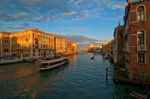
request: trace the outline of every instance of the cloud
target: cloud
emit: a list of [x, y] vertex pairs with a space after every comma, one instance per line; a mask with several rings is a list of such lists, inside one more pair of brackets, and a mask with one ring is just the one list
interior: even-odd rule
[[0, 20], [5, 21], [14, 21], [18, 20], [27, 21], [40, 22], [44, 22], [62, 19], [70, 18], [76, 20], [82, 20], [86, 19], [102, 17], [103, 15], [104, 9], [107, 8], [116, 10], [119, 9], [123, 9], [125, 4], [123, 1], [124, 0], [120, 0], [118, 3], [118, 0], [1, 0], [0, 7]]
[[5, 31], [6, 30], [11, 32], [12, 31], [20, 30], [27, 29], [31, 28], [30, 24], [26, 23], [21, 23], [15, 24], [11, 22], [9, 22], [4, 24], [0, 27], [0, 31]]
[[72, 16], [77, 14], [77, 12], [73, 11], [69, 12], [66, 12], [62, 14], [65, 16]]
[[118, 19], [122, 19], [124, 17], [122, 16], [114, 16], [110, 17], [98, 17], [98, 19], [107, 20], [114, 21], [118, 21]]
[[20, 12], [15, 15], [11, 17], [13, 18], [11, 19], [17, 20], [18, 19], [22, 19], [27, 16], [28, 16], [28, 13], [24, 12]]
[[70, 27], [63, 29], [68, 32], [75, 33], [83, 33], [87, 32], [87, 29], [83, 27]]
[[76, 6], [77, 5], [79, 5], [85, 2], [85, 0], [70, 0], [70, 3]]
[[[73, 23], [80, 21], [91, 19], [97, 19], [102, 20], [115, 21], [119, 19], [122, 19], [122, 17], [118, 17], [118, 16], [122, 16], [117, 14], [117, 11], [118, 10], [123, 10], [125, 3], [123, 0], [76, 0], [1, 0], [0, 7], [0, 22], [4, 22], [5, 23], [4, 25], [0, 27], [0, 30], [11, 31], [12, 29], [12, 31], [34, 27], [29, 24], [25, 26], [26, 25], [22, 25], [26, 23], [32, 23], [33, 21], [34, 24], [43, 22], [48, 23], [52, 21], [58, 21], [56, 22], [62, 21], [64, 22], [70, 20], [72, 21], [73, 19]], [[67, 27], [64, 31], [68, 33], [68, 32], [79, 33], [88, 33], [88, 29], [84, 28], [82, 28], [79, 26], [80, 27], [71, 28]], [[111, 11], [112, 11], [111, 13], [106, 12], [106, 11], [110, 11], [106, 9], [111, 9]], [[21, 22], [26, 22], [22, 24], [21, 23], [17, 23], [21, 21]], [[6, 24], [10, 22], [12, 23], [10, 24]]]
[[107, 6], [113, 9], [124, 9], [125, 7], [125, 3], [119, 3], [121, 2], [117, 3], [119, 2], [113, 2], [108, 4], [107, 5]]
[[9, 15], [7, 13], [0, 11], [0, 20], [4, 20], [9, 19]]
[[30, 5], [34, 4], [41, 3], [45, 1], [46, 0], [20, 0], [20, 2], [30, 4], [28, 5], [32, 4]]
[[0, 7], [0, 20], [8, 21], [23, 20], [28, 21], [26, 20], [31, 21], [37, 21], [34, 19], [41, 19], [41, 17], [45, 18], [42, 20], [37, 20], [38, 22], [40, 21], [44, 21], [46, 20], [44, 19], [48, 19], [50, 15], [52, 16], [56, 15], [55, 16], [61, 15], [61, 13], [63, 13], [69, 10], [68, 9], [67, 7], [70, 5], [66, 6], [65, 6], [67, 2], [62, 0], [61, 1], [59, 0], [1, 0]]
[[64, 35], [56, 34], [56, 36], [63, 37], [67, 38], [69, 42], [70, 41], [77, 42], [79, 44], [86, 44], [92, 42], [98, 42], [99, 40], [85, 36], [77, 35]]
[[99, 5], [104, 7], [102, 8], [107, 8], [117, 10], [124, 10], [124, 9], [126, 5], [126, 4], [125, 0], [95, 0], [98, 4]]

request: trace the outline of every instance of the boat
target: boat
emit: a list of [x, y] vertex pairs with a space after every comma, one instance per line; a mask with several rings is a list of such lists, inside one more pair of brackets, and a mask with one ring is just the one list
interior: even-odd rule
[[105, 59], [109, 59], [109, 55], [105, 55], [104, 57]]
[[135, 98], [138, 99], [150, 99], [148, 98], [147, 97], [147, 96], [139, 93], [133, 92], [129, 94], [130, 96]]
[[128, 94], [130, 94], [128, 95], [136, 99], [150, 99], [150, 89], [147, 94], [148, 95], [143, 95], [143, 94], [132, 91], [130, 93], [130, 91], [126, 89], [125, 92]]
[[40, 71], [44, 71], [48, 70], [59, 67], [61, 66], [69, 63], [69, 59], [64, 57], [62, 58], [60, 58], [51, 60], [47, 60], [39, 62]]
[[92, 58], [91, 56], [91, 60], [92, 60], [94, 59], [94, 55]]

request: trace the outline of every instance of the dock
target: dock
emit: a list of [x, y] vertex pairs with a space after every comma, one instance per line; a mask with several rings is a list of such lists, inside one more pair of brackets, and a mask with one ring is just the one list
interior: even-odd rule
[[11, 60], [0, 60], [0, 65], [3, 65], [16, 63], [23, 62], [23, 60], [19, 59], [15, 59]]

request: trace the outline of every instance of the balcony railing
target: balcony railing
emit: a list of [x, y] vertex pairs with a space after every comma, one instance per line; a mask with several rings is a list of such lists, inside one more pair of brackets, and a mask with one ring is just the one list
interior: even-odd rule
[[137, 51], [146, 51], [146, 45], [138, 45], [137, 47]]

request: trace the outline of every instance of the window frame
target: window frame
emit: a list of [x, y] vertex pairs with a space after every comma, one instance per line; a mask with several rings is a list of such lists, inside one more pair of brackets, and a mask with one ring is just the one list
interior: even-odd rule
[[[137, 55], [137, 64], [146, 64], [146, 53], [144, 52], [138, 52]], [[145, 59], [144, 62], [145, 63], [139, 62], [139, 54], [144, 54], [145, 55], [144, 58]]]
[[[140, 46], [141, 48], [143, 46], [144, 48], [144, 49], [140, 51], [146, 51], [147, 49], [146, 50], [147, 46], [147, 35], [145, 30], [142, 29], [137, 32], [137, 37], [136, 35], [137, 39], [137, 43], [136, 45], [137, 49], [138, 52]], [[144, 45], [140, 45], [138, 43], [138, 33], [141, 31], [145, 32], [144, 33]]]
[[[141, 30], [137, 32], [137, 46], [146, 46], [146, 32], [143, 30]], [[144, 45], [139, 45], [139, 40], [138, 42], [139, 38], [139, 35], [141, 32], [144, 33]]]
[[[146, 9], [145, 5], [139, 5], [138, 7], [137, 5], [136, 12], [136, 20], [140, 22], [142, 21], [146, 21]], [[139, 20], [138, 17], [139, 13], [138, 15], [139, 11], [138, 10], [139, 7], [143, 7], [144, 9], [144, 17], [143, 18], [145, 19], [141, 19], [141, 16]]]

